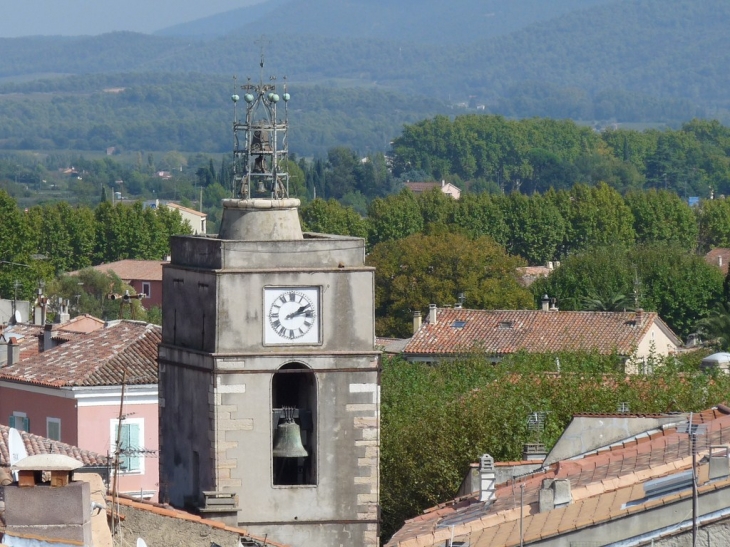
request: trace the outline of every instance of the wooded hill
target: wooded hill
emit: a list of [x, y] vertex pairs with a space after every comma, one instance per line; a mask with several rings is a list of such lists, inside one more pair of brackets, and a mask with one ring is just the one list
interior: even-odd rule
[[[512, 3], [535, 15], [531, 21], [518, 18], [518, 12], [491, 12], [489, 6], [475, 7], [475, 0], [422, 7], [415, 8], [407, 1], [401, 9], [382, 2], [333, 2], [326, 0], [292, 0], [285, 9], [240, 31], [210, 40], [120, 33], [81, 38], [29, 38], [1, 40], [0, 78], [19, 80], [51, 74], [130, 72], [191, 72], [232, 75], [257, 72], [260, 50], [253, 37], [266, 33], [267, 72], [288, 76], [293, 85], [305, 82], [357, 86], [375, 86], [406, 93], [411, 97], [435, 97], [448, 102], [485, 106], [488, 111], [521, 117], [536, 115], [572, 119], [680, 123], [697, 115], [728, 120], [730, 76], [725, 69], [730, 55], [730, 37], [725, 30], [730, 20], [730, 3], [715, 0], [699, 3], [688, 0], [626, 0], [588, 3], [560, 2], [538, 9], [544, 3], [527, 0]], [[287, 16], [293, 19], [291, 33], [281, 34]], [[493, 26], [510, 32], [496, 36]], [[393, 122], [403, 122], [397, 112]], [[410, 13], [405, 19], [400, 9]]]

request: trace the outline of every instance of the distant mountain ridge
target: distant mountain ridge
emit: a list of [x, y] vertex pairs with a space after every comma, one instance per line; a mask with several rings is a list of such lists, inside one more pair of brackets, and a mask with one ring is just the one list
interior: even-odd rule
[[[257, 20], [251, 19], [237, 31], [210, 39], [118, 33], [92, 37], [0, 40], [0, 79], [28, 79], [34, 74], [54, 73], [79, 74], [128, 72], [145, 73], [199, 73], [258, 78], [259, 38], [265, 34], [266, 74], [287, 75], [291, 84], [321, 84], [333, 94], [348, 93], [342, 88], [355, 87], [393, 91], [413, 97], [433, 97], [451, 104], [517, 117], [536, 116], [626, 122], [680, 123], [695, 116], [709, 116], [730, 122], [730, 32], [730, 2], [723, 0], [567, 0], [551, 3], [540, 0], [517, 0], [513, 3], [469, 0], [440, 4], [434, 0], [403, 0], [399, 4], [379, 0], [269, 0], [260, 10], [277, 2], [286, 9]], [[526, 18], [516, 12], [500, 20], [504, 31], [511, 24], [520, 29], [492, 37], [481, 20], [469, 26], [467, 15], [495, 6], [513, 9], [542, 5], [541, 17], [550, 11], [561, 15], [526, 25]], [[446, 30], [464, 22], [460, 37]], [[481, 37], [466, 44], [462, 41], [476, 33]], [[296, 25], [299, 32], [285, 33], [288, 25]], [[432, 36], [431, 44], [418, 41], [425, 35]], [[333, 18], [344, 18], [342, 24], [334, 25]], [[445, 37], [433, 30], [436, 24]]]
[[310, 35], [333, 38], [362, 38], [438, 45], [464, 44], [487, 37], [501, 36], [538, 22], [552, 19], [574, 11], [617, 1], [612, 0], [491, 0], [399, 0], [267, 0], [262, 3], [233, 10], [224, 13], [159, 30], [156, 34], [167, 36], [214, 37], [233, 32], [249, 35], [265, 33]]

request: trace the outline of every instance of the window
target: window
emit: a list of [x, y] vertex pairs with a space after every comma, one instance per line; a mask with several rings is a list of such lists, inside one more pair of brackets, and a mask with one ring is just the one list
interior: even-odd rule
[[273, 484], [277, 486], [317, 485], [316, 466], [317, 430], [316, 425], [317, 391], [315, 374], [305, 366], [296, 362], [282, 366], [272, 379], [272, 450]]
[[13, 412], [13, 416], [10, 416], [9, 423], [10, 427], [14, 428], [21, 431], [30, 432], [30, 423], [26, 413], [20, 412]]
[[147, 282], [143, 282], [142, 285], [142, 292], [145, 296], [145, 298], [150, 298], [151, 294], [151, 283]]
[[120, 428], [118, 420], [111, 420], [110, 425], [111, 453], [114, 455], [117, 449], [116, 442], [118, 433], [121, 433], [119, 468], [121, 473], [133, 473], [144, 474], [144, 419], [123, 419]]
[[47, 417], [46, 421], [47, 425], [47, 431], [46, 435], [49, 439], [57, 441], [61, 441], [61, 420], [57, 418]]

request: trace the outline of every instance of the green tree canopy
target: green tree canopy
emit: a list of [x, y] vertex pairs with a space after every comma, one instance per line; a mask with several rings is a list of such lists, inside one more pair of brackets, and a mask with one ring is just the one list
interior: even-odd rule
[[649, 311], [656, 311], [679, 336], [685, 337], [692, 332], [700, 319], [707, 316], [723, 295], [723, 277], [719, 269], [706, 263], [702, 258], [675, 245], [653, 244], [627, 248], [620, 246], [598, 247], [567, 257], [549, 277], [539, 280], [531, 287], [536, 299], [543, 294], [558, 298], [559, 308], [568, 310], [587, 309], [592, 301], [598, 300], [604, 304], [623, 300], [631, 307], [641, 307]]
[[382, 336], [408, 336], [411, 331], [413, 310], [425, 311], [431, 303], [442, 305], [451, 305], [456, 302], [460, 293], [465, 293], [465, 307], [480, 309], [519, 309], [530, 308], [534, 305], [530, 293], [517, 282], [515, 269], [525, 263], [520, 259], [509, 255], [489, 237], [481, 237], [473, 240], [465, 235], [454, 233], [442, 233], [434, 235], [417, 234], [398, 240], [385, 242], [375, 246], [367, 258], [367, 264], [376, 267], [376, 332]]

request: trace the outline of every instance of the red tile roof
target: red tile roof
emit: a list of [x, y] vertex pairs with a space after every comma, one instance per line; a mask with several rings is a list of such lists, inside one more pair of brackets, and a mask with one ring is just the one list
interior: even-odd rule
[[[64, 443], [21, 431], [20, 432], [28, 455], [51, 454], [61, 454], [72, 457], [87, 466], [103, 466], [107, 464], [107, 458], [105, 456]], [[0, 425], [0, 466], [6, 467], [10, 466], [9, 459], [8, 438], [10, 427], [4, 425]]]
[[440, 355], [476, 351], [499, 355], [508, 354], [523, 350], [534, 353], [545, 353], [563, 351], [596, 351], [606, 354], [617, 352], [621, 355], [631, 355], [653, 323], [657, 323], [680, 346], [680, 341], [654, 312], [595, 312], [561, 311], [509, 310], [476, 310], [453, 308], [437, 309], [437, 320], [435, 324], [424, 323], [405, 348], [404, 355]]
[[[145, 281], [162, 281], [162, 266], [168, 262], [164, 261], [136, 260], [127, 259], [115, 262], [93, 266], [93, 269], [105, 273], [111, 270], [121, 279], [126, 282], [134, 280]], [[80, 270], [69, 272], [69, 275], [77, 275]]]
[[221, 522], [202, 518], [197, 515], [173, 508], [167, 505], [146, 501], [138, 500], [124, 495], [120, 495], [114, 499], [122, 506], [144, 511], [157, 515], [167, 517], [193, 522], [234, 533], [254, 541], [258, 544], [274, 547], [287, 547], [286, 545], [275, 542], [267, 538], [259, 538], [251, 535], [244, 529], [228, 526]]
[[730, 258], [730, 249], [726, 248], [714, 248], [705, 255], [705, 260], [708, 264], [719, 267], [723, 274], [727, 275]]
[[[497, 486], [493, 503], [480, 502], [478, 492], [439, 505], [408, 521], [386, 545], [391, 547], [442, 546], [451, 534], [450, 524], [455, 526], [454, 537], [470, 536], [472, 546], [488, 546], [515, 545], [514, 527], [519, 523], [521, 488], [524, 484], [524, 522], [526, 535], [545, 537], [560, 535], [563, 520], [568, 514], [573, 518], [572, 528], [590, 526], [619, 516], [618, 511], [626, 501], [643, 499], [645, 495], [642, 484], [647, 481], [691, 468], [690, 442], [687, 433], [679, 433], [675, 424], [638, 435], [572, 459], [560, 461], [545, 468]], [[697, 436], [698, 460], [714, 445], [726, 444], [730, 432], [730, 407], [720, 406], [694, 415], [693, 423], [706, 425], [706, 432]], [[537, 512], [539, 494], [544, 479], [566, 479], [570, 481], [573, 502], [566, 507], [541, 513]], [[647, 503], [636, 505], [635, 511], [647, 510]], [[686, 422], [686, 415], [677, 415], [677, 423]], [[723, 487], [730, 486], [729, 480], [723, 482]]]
[[206, 218], [207, 214], [187, 207], [180, 205], [176, 203], [169, 202], [165, 205], [169, 208], [176, 209], [182, 212], [198, 216], [202, 218]]
[[11, 380], [53, 387], [76, 386], [104, 386], [121, 384], [124, 370], [127, 370], [127, 384], [157, 384], [157, 356], [158, 346], [161, 340], [161, 328], [150, 324], [133, 321], [121, 321], [108, 327], [73, 339], [66, 343], [9, 366], [0, 367], [0, 379]]

